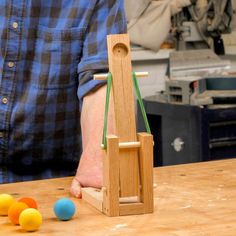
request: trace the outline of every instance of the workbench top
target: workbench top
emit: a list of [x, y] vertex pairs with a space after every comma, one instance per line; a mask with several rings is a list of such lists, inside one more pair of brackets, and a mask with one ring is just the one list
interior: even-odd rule
[[[113, 217], [108, 217], [99, 212], [87, 203], [81, 199], [77, 199], [70, 196], [69, 189], [71, 183], [72, 177], [10, 184], [4, 184], [0, 185], [0, 193], [5, 193], [12, 194], [17, 198], [26, 196], [34, 198], [37, 202], [43, 217], [43, 223], [38, 231], [31, 233], [26, 233], [20, 229], [20, 226], [12, 226], [7, 217], [0, 217], [0, 235], [6, 236], [17, 235], [27, 235], [74, 236], [93, 235], [97, 236], [120, 235], [137, 235], [184, 236], [199, 236], [203, 235], [210, 236], [236, 236], [236, 159], [227, 159], [229, 160], [207, 162], [155, 168], [154, 175], [154, 182], [157, 186], [154, 189], [154, 214]], [[61, 197], [69, 197], [73, 200], [77, 207], [77, 211], [72, 220], [64, 222], [56, 220], [53, 211], [53, 204]]]

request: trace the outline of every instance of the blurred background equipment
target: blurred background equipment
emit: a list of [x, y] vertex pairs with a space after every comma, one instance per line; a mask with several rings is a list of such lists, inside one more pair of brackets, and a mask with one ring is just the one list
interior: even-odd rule
[[[236, 157], [236, 77], [228, 72], [230, 65], [230, 61], [221, 58], [209, 49], [200, 49], [198, 50], [174, 51], [170, 53], [169, 62], [169, 71], [165, 81], [165, 90], [144, 98], [144, 103], [152, 132], [154, 136], [154, 140], [155, 144], [154, 149], [155, 166], [179, 164]], [[138, 110], [139, 127], [141, 131], [144, 129], [141, 117]]]
[[169, 36], [174, 36], [175, 48], [178, 50], [206, 48], [212, 48], [216, 54], [224, 54], [224, 44], [222, 38], [222, 34], [226, 34], [231, 33], [233, 28], [235, 25], [234, 14], [235, 0], [125, 0], [125, 5], [128, 24], [128, 30], [132, 43], [154, 51], [158, 51], [164, 43], [165, 49], [168, 42], [172, 46], [170, 42]]
[[[149, 96], [166, 89], [166, 72], [168, 65], [169, 54], [174, 51], [182, 51], [191, 50], [191, 60], [186, 60], [185, 64], [191, 67], [191, 63], [194, 65], [199, 64], [203, 60], [199, 59], [195, 64], [195, 53], [198, 58], [200, 53], [195, 49], [210, 49], [214, 52], [224, 57], [231, 62], [231, 66], [230, 73], [236, 71], [236, 35], [236, 25], [235, 12], [236, 0], [144, 0], [125, 0], [125, 4], [127, 15], [128, 25], [128, 29], [131, 41], [133, 45], [131, 53], [132, 57], [132, 63], [135, 71], [149, 71], [149, 78], [144, 80], [140, 81], [140, 88], [143, 96]], [[211, 58], [211, 62], [217, 58]], [[226, 56], [222, 55], [225, 51]]]
[[171, 29], [171, 17], [179, 12], [181, 12], [184, 7], [191, 5], [191, 0], [125, 0], [125, 4], [126, 12], [128, 23], [128, 32], [130, 36], [131, 43], [138, 45], [144, 48], [153, 50], [153, 51], [157, 52], [168, 36]]
[[[145, 107], [155, 142], [154, 150], [155, 166], [179, 164], [236, 157], [236, 55], [236, 31], [234, 31], [236, 25], [235, 12], [236, 0], [125, 0], [128, 23], [128, 30], [132, 44], [132, 63], [134, 71], [149, 71], [149, 78], [144, 80], [140, 81], [140, 89], [144, 99]], [[140, 131], [144, 130], [142, 118], [138, 110], [138, 124]]]
[[211, 47], [216, 53], [221, 55], [225, 53], [223, 40], [222, 39], [222, 34], [227, 34], [232, 32], [233, 14], [233, 0], [193, 0], [191, 5], [185, 8], [177, 14], [173, 16], [172, 21], [172, 26], [175, 31], [175, 35], [177, 40], [176, 47], [177, 50], [183, 50], [197, 48], [207, 48]]

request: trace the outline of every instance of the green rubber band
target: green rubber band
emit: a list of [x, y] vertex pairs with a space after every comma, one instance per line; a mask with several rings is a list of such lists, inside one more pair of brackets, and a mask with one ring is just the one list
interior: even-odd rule
[[144, 121], [147, 133], [151, 134], [151, 131], [147, 117], [143, 103], [141, 95], [138, 84], [135, 72], [132, 72], [132, 77], [134, 85], [134, 86], [138, 100], [141, 111]]
[[[105, 109], [104, 120], [103, 133], [102, 140], [103, 148], [106, 149], [107, 147], [107, 141], [106, 137], [107, 133], [108, 117], [108, 113], [109, 103], [110, 94], [112, 82], [112, 75], [109, 71], [107, 78], [107, 85], [106, 94]], [[146, 114], [141, 96], [141, 95], [136, 77], [135, 72], [133, 72], [132, 75], [132, 77], [136, 94], [138, 99], [139, 104], [144, 121], [147, 133], [151, 133], [150, 127], [148, 121]]]
[[106, 137], [107, 131], [108, 115], [109, 101], [111, 88], [112, 80], [112, 75], [110, 72], [108, 73], [107, 82], [106, 94], [105, 109], [104, 120], [103, 133], [102, 140], [103, 148], [106, 149], [107, 147], [107, 142]]

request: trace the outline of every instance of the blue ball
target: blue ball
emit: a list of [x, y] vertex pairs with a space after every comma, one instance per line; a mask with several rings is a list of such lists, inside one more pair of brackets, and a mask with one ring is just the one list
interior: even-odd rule
[[56, 216], [59, 220], [64, 220], [62, 221], [70, 220], [73, 216], [75, 212], [76, 208], [75, 205], [70, 199], [66, 198], [60, 198], [54, 205], [54, 212]]

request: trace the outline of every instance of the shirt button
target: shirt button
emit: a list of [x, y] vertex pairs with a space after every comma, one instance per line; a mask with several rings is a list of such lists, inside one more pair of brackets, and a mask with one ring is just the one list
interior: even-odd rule
[[14, 62], [8, 62], [8, 67], [11, 68], [14, 66]]
[[18, 23], [17, 22], [13, 22], [12, 27], [15, 29], [19, 28], [18, 27]]
[[7, 104], [8, 103], [8, 99], [6, 98], [2, 98], [2, 102], [3, 104]]

